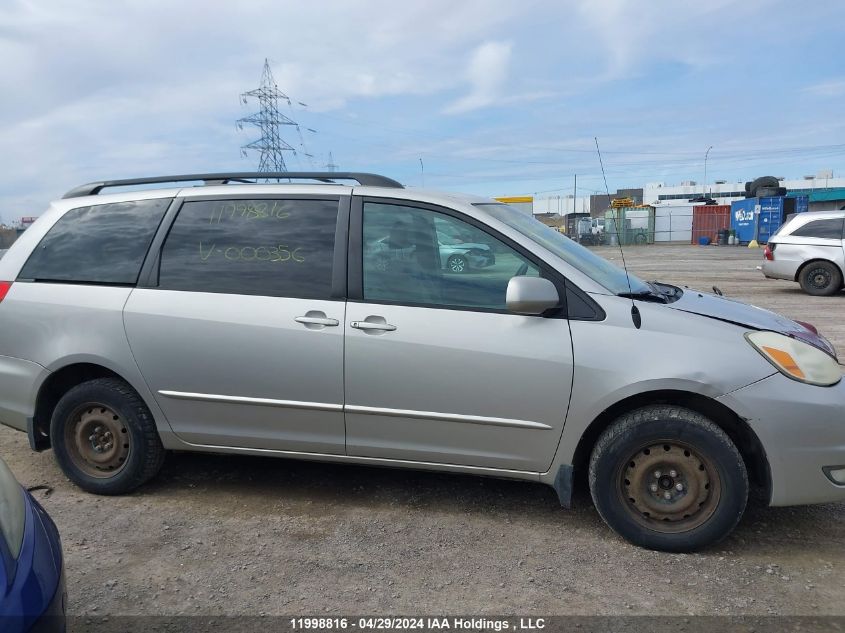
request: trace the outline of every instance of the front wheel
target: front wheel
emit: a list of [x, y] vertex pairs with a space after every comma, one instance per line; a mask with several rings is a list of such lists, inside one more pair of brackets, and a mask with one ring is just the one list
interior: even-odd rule
[[724, 431], [706, 417], [683, 407], [656, 405], [636, 410], [617, 419], [600, 437], [593, 451], [589, 468], [590, 489], [597, 510], [610, 527], [633, 544], [651, 549], [674, 552], [689, 552], [714, 544], [729, 534], [739, 522], [746, 506], [749, 485], [745, 465], [736, 447]]
[[101, 378], [82, 383], [70, 389], [59, 401], [53, 413], [50, 428], [51, 442], [57, 462], [67, 477], [82, 489], [95, 494], [114, 495], [128, 493], [155, 476], [163, 464], [165, 452], [149, 409], [134, 390], [122, 380], [111, 378]]

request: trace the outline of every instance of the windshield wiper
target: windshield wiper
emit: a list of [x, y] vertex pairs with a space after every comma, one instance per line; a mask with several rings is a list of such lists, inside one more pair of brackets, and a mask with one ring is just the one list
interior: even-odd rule
[[628, 292], [618, 293], [618, 296], [626, 298], [664, 303], [668, 303], [668, 299], [667, 295], [661, 292], [658, 287], [650, 283], [646, 283], [648, 289], [636, 292]]

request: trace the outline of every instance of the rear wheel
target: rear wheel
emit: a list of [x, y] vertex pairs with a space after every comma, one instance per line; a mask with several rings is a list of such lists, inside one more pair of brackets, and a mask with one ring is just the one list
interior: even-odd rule
[[469, 268], [468, 262], [464, 256], [460, 255], [452, 255], [447, 262], [447, 266], [450, 271], [454, 273], [462, 273], [466, 272]]
[[815, 261], [808, 264], [803, 268], [799, 274], [799, 282], [803, 290], [810, 295], [819, 296], [827, 296], [832, 295], [839, 291], [842, 287], [843, 282], [842, 273], [836, 265], [830, 262], [824, 261]]
[[622, 416], [601, 435], [592, 454], [589, 471], [590, 488], [596, 508], [612, 529], [634, 544], [652, 549], [677, 552], [693, 551], [717, 542], [731, 532], [743, 514], [748, 494], [748, 481], [745, 466], [739, 452], [725, 433], [710, 420], [693, 411], [677, 406], [660, 405], [642, 408]]
[[51, 441], [57, 461], [67, 477], [82, 489], [97, 494], [115, 495], [131, 491], [155, 476], [162, 466], [165, 453], [149, 410], [134, 390], [121, 379], [104, 378], [83, 383], [72, 388], [60, 399], [53, 413], [50, 428]]

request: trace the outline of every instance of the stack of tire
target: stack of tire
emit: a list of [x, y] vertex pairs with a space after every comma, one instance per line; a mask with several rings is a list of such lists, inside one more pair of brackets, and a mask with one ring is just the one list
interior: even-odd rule
[[768, 197], [779, 197], [786, 196], [787, 192], [786, 188], [781, 186], [777, 178], [769, 176], [765, 176], [745, 183], [745, 198]]

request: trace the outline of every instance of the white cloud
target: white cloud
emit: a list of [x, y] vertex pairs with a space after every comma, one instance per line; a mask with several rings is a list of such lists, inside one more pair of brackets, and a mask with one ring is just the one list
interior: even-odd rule
[[821, 82], [808, 86], [803, 89], [803, 92], [822, 97], [834, 97], [842, 95], [845, 95], [845, 79], [835, 79]]
[[728, 43], [728, 35], [720, 27], [727, 21], [740, 26], [752, 15], [757, 37], [777, 14], [772, 5], [783, 0], [709, 0], [705, 2], [679, 2], [671, 0], [600, 0], [577, 0], [574, 8], [583, 25], [582, 44], [587, 45], [606, 63], [601, 80], [613, 80], [634, 73], [648, 60], [676, 62], [692, 67], [705, 67], [732, 59], [733, 49]]
[[264, 57], [269, 57], [279, 88], [317, 113], [354, 103], [408, 95], [429, 96], [461, 86], [462, 78], [455, 60], [465, 56], [469, 42], [478, 42], [511, 21], [523, 9], [504, 0], [432, 0], [416, 3], [370, 0], [366, 2], [279, 3], [273, 0], [251, 0], [240, 3], [236, 10], [225, 0], [174, 3], [167, 0], [129, 0], [111, 3], [90, 0], [44, 3], [31, 0], [5, 0], [0, 17], [0, 71], [5, 89], [0, 105], [0, 199], [12, 200], [22, 193], [47, 201], [81, 180], [208, 169], [245, 168], [237, 148], [249, 140], [249, 131], [237, 133], [234, 121], [252, 110], [239, 104], [238, 94], [258, 86]]
[[[322, 162], [330, 149], [343, 169], [380, 169], [398, 177], [417, 169], [422, 154], [431, 185], [438, 171], [458, 179], [478, 160], [510, 172], [514, 161], [532, 161], [566, 174], [593, 169], [592, 138], [596, 133], [609, 148], [637, 150], [658, 145], [676, 148], [717, 144], [719, 134], [734, 141], [765, 119], [769, 129], [806, 131], [800, 141], [779, 144], [801, 146], [842, 138], [833, 97], [843, 91], [831, 31], [844, 15], [840, 4], [808, 12], [788, 0], [711, 0], [700, 4], [671, 0], [407, 0], [312, 1], [242, 0], [234, 9], [228, 0], [122, 0], [116, 3], [99, 0], [0, 0], [0, 75], [4, 92], [0, 109], [0, 212], [25, 206], [27, 216], [79, 182], [103, 178], [247, 168], [255, 162], [240, 159], [238, 147], [253, 139], [253, 130], [236, 131], [235, 121], [255, 108], [240, 105], [237, 95], [258, 85], [264, 58], [269, 57], [279, 89], [309, 106], [304, 112], [294, 105], [296, 119], [320, 133], [303, 132]], [[730, 99], [731, 91], [746, 95], [747, 82], [781, 59], [784, 85], [801, 86], [827, 76], [831, 80], [789, 92], [775, 102]], [[713, 81], [712, 98], [699, 99], [689, 85], [674, 93], [671, 80], [687, 71], [702, 87]], [[788, 50], [764, 46], [765, 36], [789, 31], [793, 46]], [[557, 144], [586, 148], [585, 152], [555, 151]], [[608, 149], [611, 171], [620, 160]], [[807, 129], [808, 121], [817, 121], [822, 130]], [[297, 144], [294, 130], [285, 139]], [[471, 112], [476, 116], [443, 116]]]
[[451, 104], [443, 112], [453, 114], [463, 113], [491, 105], [500, 95], [503, 86], [508, 77], [512, 46], [511, 42], [488, 41], [477, 47], [472, 53], [466, 73], [466, 77], [471, 87], [470, 93]]

